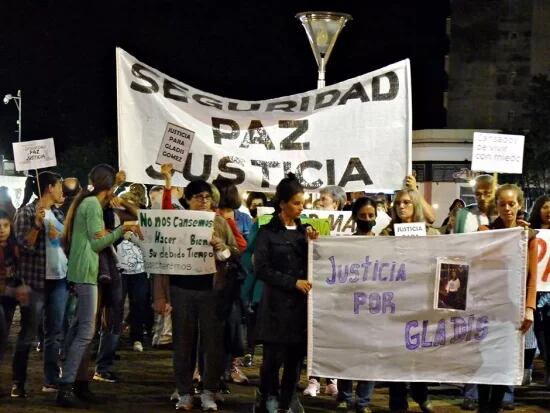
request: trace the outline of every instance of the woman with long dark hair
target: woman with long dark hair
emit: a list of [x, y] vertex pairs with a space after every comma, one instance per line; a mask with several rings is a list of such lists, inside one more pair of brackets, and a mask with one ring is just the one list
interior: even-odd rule
[[58, 405], [65, 407], [81, 408], [95, 399], [88, 388], [88, 347], [94, 335], [98, 296], [97, 282], [99, 261], [98, 253], [120, 239], [125, 231], [130, 231], [139, 234], [139, 229], [134, 225], [126, 225], [120, 226], [110, 233], [106, 233], [103, 217], [103, 210], [113, 198], [116, 171], [110, 166], [102, 163], [93, 168], [88, 175], [91, 187], [80, 192], [71, 206], [65, 224], [64, 244], [68, 255], [68, 280], [72, 283], [77, 299], [77, 310], [68, 335], [73, 338], [68, 348], [59, 383], [60, 387], [57, 398]]
[[[256, 277], [264, 282], [264, 289], [258, 313], [257, 328], [257, 341], [263, 343], [263, 362], [260, 373], [260, 393], [257, 398], [258, 411], [273, 411], [279, 409], [288, 410], [292, 401], [292, 412], [303, 411], [296, 394], [302, 362], [305, 356], [307, 335], [307, 296], [312, 286], [307, 279], [307, 237], [315, 238], [319, 235], [313, 228], [302, 225], [299, 217], [304, 208], [304, 189], [292, 173], [278, 184], [273, 202], [275, 212], [271, 221], [260, 228], [256, 243], [254, 259]], [[279, 393], [279, 370], [283, 363], [284, 369]]]

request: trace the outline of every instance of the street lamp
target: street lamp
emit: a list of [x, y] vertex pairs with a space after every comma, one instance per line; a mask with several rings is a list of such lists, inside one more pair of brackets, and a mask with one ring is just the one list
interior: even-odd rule
[[17, 120], [18, 128], [18, 141], [21, 142], [21, 134], [22, 126], [21, 122], [22, 106], [22, 95], [21, 90], [18, 90], [17, 96], [14, 96], [10, 94], [5, 95], [3, 100], [4, 104], [8, 104], [12, 99], [14, 101], [17, 107], [19, 113], [18, 122]]
[[353, 20], [352, 16], [345, 13], [316, 11], [314, 12], [304, 12], [298, 13], [295, 17], [300, 20], [303, 25], [307, 35], [318, 66], [318, 83], [317, 88], [321, 88], [325, 86], [325, 72], [327, 63], [338, 36], [347, 21]]

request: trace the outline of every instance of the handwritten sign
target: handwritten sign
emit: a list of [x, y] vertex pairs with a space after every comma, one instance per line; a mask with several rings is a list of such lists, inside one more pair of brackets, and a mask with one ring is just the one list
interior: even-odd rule
[[[523, 341], [519, 328], [523, 319], [527, 252], [527, 236], [521, 228], [437, 237], [321, 237], [309, 244], [308, 277], [315, 287], [309, 292], [308, 331], [308, 375], [355, 380], [421, 382], [428, 378], [433, 382], [514, 385], [521, 383], [523, 372]], [[438, 257], [471, 257], [467, 264], [458, 260], [456, 268], [462, 285], [457, 290], [463, 295], [448, 301], [450, 308], [434, 309], [434, 287]], [[457, 311], [463, 303], [467, 303], [467, 311]]]
[[54, 138], [49, 138], [47, 139], [12, 143], [13, 147], [15, 167], [17, 171], [22, 171], [52, 167], [57, 165], [54, 142]]
[[215, 213], [211, 212], [182, 210], [140, 210], [139, 223], [145, 239], [139, 243], [144, 254], [146, 272], [160, 274], [199, 275], [212, 274], [216, 272], [214, 252], [210, 242], [213, 232]]
[[185, 128], [176, 125], [168, 122], [158, 153], [156, 163], [160, 165], [167, 163], [171, 163], [176, 171], [183, 172], [184, 166], [191, 147], [194, 136], [194, 132]]
[[426, 236], [426, 227], [425, 223], [395, 223], [394, 226], [395, 236]]
[[537, 291], [550, 291], [550, 230], [548, 229], [538, 230], [536, 239], [538, 252], [538, 258], [537, 275], [538, 279], [537, 284]]
[[521, 135], [513, 135], [486, 133], [475, 132], [473, 140], [472, 167], [472, 171], [496, 172], [503, 173], [522, 174], [524, 142], [525, 137]]

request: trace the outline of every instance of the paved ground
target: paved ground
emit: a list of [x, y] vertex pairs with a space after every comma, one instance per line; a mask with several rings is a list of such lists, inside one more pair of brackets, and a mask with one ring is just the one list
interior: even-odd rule
[[[169, 396], [173, 389], [171, 352], [167, 350], [158, 350], [147, 347], [145, 353], [135, 353], [130, 350], [125, 341], [120, 352], [121, 360], [116, 363], [116, 371], [122, 378], [122, 383], [110, 384], [93, 382], [92, 390], [105, 398], [106, 403], [88, 411], [93, 412], [130, 413], [155, 413], [175, 411], [174, 406], [169, 400]], [[61, 411], [54, 403], [54, 395], [40, 393], [41, 381], [41, 355], [33, 351], [30, 364], [30, 382], [28, 388], [31, 397], [26, 400], [13, 400], [5, 396], [9, 391], [11, 381], [10, 366], [11, 357], [7, 357], [0, 368], [0, 389], [4, 396], [0, 398], [0, 413], [16, 413], [29, 412], [36, 413]], [[251, 385], [230, 385], [232, 394], [228, 396], [222, 410], [228, 413], [250, 412], [253, 399], [254, 387], [258, 380], [258, 366], [244, 370], [252, 381]], [[550, 391], [538, 384], [517, 389], [517, 412], [541, 413], [550, 411]], [[432, 386], [430, 389], [437, 412], [461, 412], [459, 406], [461, 399], [458, 387], [448, 386]], [[303, 400], [306, 412], [334, 412], [335, 402], [325, 395], [314, 399], [308, 398]], [[372, 408], [374, 412], [388, 412], [388, 388], [381, 387], [376, 389]], [[537, 360], [535, 382], [542, 380], [542, 361]], [[411, 412], [420, 412], [415, 404], [411, 403]], [[307, 381], [303, 376], [302, 385]]]

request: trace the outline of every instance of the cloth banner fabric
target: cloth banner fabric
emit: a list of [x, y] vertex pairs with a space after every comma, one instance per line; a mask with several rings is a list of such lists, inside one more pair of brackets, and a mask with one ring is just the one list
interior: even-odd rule
[[[520, 385], [523, 374], [523, 337], [519, 331], [524, 312], [526, 283], [527, 235], [521, 228], [440, 236], [410, 237], [325, 237], [309, 243], [309, 277], [313, 284], [309, 299], [308, 375], [315, 376], [359, 380], [423, 382], [472, 383]], [[467, 303], [465, 311], [434, 309], [434, 296], [439, 290], [435, 285], [438, 261], [463, 261], [468, 269], [462, 279]]]
[[537, 230], [537, 235], [536, 240], [538, 244], [538, 261], [537, 276], [538, 277], [537, 284], [537, 290], [546, 292], [550, 291], [550, 230], [546, 229]]
[[216, 273], [214, 252], [210, 242], [213, 233], [215, 213], [204, 211], [176, 210], [140, 210], [139, 223], [145, 240], [139, 242], [144, 255], [145, 267], [146, 272], [158, 274], [201, 275]]
[[[210, 181], [221, 175], [234, 180], [241, 190], [272, 192], [287, 172], [294, 172], [308, 191], [314, 191], [325, 185], [340, 185], [348, 191], [390, 192], [401, 187], [404, 176], [411, 170], [412, 153], [411, 90], [409, 60], [404, 60], [373, 72], [320, 89], [270, 100], [246, 101], [225, 98], [193, 88], [146, 65], [121, 49], [117, 49], [117, 75], [119, 166], [127, 172], [128, 181], [159, 185], [163, 180], [155, 161], [167, 126], [171, 124], [194, 133], [191, 149], [184, 166], [182, 174], [175, 173], [173, 185], [185, 186], [190, 180], [199, 177]], [[175, 164], [181, 156], [173, 151]]]

